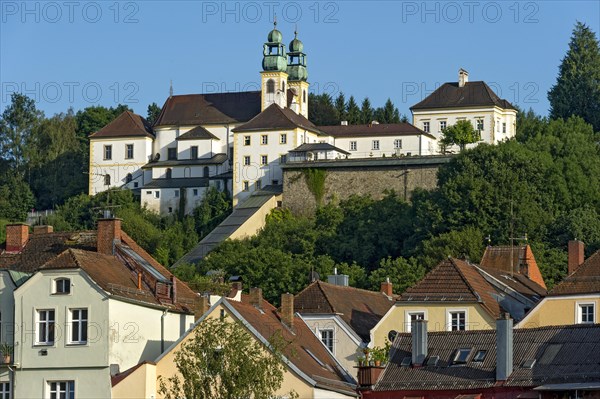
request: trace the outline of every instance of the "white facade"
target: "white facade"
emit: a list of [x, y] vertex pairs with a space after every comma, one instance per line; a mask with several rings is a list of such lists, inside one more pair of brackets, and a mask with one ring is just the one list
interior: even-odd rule
[[383, 136], [355, 137], [336, 137], [333, 141], [333, 145], [341, 149], [349, 152], [348, 158], [358, 158], [402, 156], [410, 156], [433, 155], [437, 153], [437, 145], [435, 139], [427, 135], [418, 135], [413, 135]]

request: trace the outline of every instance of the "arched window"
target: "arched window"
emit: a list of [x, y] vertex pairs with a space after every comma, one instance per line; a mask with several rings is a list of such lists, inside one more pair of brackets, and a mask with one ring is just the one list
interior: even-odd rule
[[130, 173], [129, 172], [126, 176], [126, 183], [128, 183], [132, 181], [132, 174]]
[[306, 90], [304, 90], [303, 93], [303, 103], [306, 103]]
[[66, 278], [59, 278], [54, 280], [54, 288], [53, 293], [56, 294], [69, 294], [71, 285], [70, 283], [70, 279]]
[[171, 179], [172, 177], [172, 170], [171, 168], [167, 168], [166, 173], [166, 177], [167, 179]]
[[285, 92], [285, 83], [286, 82], [282, 81], [281, 88], [282, 92], [286, 93]]
[[203, 176], [205, 177], [209, 177], [209, 167], [207, 166], [203, 168]]
[[109, 186], [111, 185], [111, 178], [109, 174], [105, 174], [104, 177], [104, 185]]
[[267, 93], [274, 93], [275, 91], [275, 84], [274, 80], [270, 79], [267, 82]]

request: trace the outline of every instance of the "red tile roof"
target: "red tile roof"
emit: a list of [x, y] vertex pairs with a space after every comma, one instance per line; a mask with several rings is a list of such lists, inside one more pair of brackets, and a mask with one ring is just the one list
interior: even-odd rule
[[298, 128], [304, 129], [319, 134], [323, 133], [311, 122], [303, 116], [295, 113], [295, 112], [288, 108], [282, 108], [278, 105], [273, 103], [263, 111], [248, 122], [233, 129], [233, 132], [246, 132], [272, 130], [290, 130]]
[[600, 294], [600, 252], [599, 250], [587, 259], [573, 272], [551, 290], [549, 294], [553, 296], [560, 295], [589, 294]]
[[98, 131], [88, 137], [93, 138], [129, 137], [135, 137], [137, 136], [154, 138], [154, 133], [149, 123], [142, 117], [129, 111], [125, 111], [114, 120]]
[[486, 83], [482, 81], [474, 81], [472, 82], [467, 82], [463, 87], [459, 87], [458, 82], [449, 82], [445, 83], [423, 100], [410, 108], [412, 110], [464, 107], [491, 106], [496, 106], [503, 109], [515, 109], [507, 100], [500, 99]]
[[531, 248], [529, 245], [515, 247], [507, 246], [488, 246], [485, 251], [480, 263], [483, 268], [487, 268], [494, 269], [511, 273], [519, 273], [527, 277], [538, 285], [545, 289], [547, 289]]
[[381, 292], [369, 291], [352, 287], [335, 285], [320, 281], [315, 281], [295, 296], [294, 311], [304, 314], [338, 314], [363, 340], [368, 341], [370, 336], [370, 331], [395, 303]]

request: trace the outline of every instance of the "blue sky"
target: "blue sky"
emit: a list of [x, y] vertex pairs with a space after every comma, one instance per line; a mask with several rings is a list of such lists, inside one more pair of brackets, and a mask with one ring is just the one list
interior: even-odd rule
[[381, 106], [389, 96], [404, 114], [409, 114], [409, 108], [445, 81], [457, 81], [457, 70], [462, 67], [469, 71], [471, 80], [485, 80], [502, 98], [545, 115], [548, 109], [547, 91], [555, 82], [559, 65], [566, 52], [573, 27], [577, 20], [585, 22], [596, 32], [600, 32], [600, 1], [590, 1], [257, 1], [235, 2], [211, 1], [81, 1], [29, 2], [0, 0], [0, 110], [8, 106], [12, 90], [22, 91], [37, 100], [39, 108], [49, 115], [65, 111], [71, 106], [76, 110], [92, 105], [112, 106], [123, 102], [145, 117], [147, 105], [152, 102], [164, 104], [172, 79], [175, 94], [249, 90], [257, 89], [262, 58], [262, 46], [272, 26], [272, 14], [276, 14], [286, 45], [291, 40], [296, 24], [307, 55], [311, 90], [316, 93], [328, 92], [335, 97], [340, 90], [360, 101], [367, 95], [374, 106]]

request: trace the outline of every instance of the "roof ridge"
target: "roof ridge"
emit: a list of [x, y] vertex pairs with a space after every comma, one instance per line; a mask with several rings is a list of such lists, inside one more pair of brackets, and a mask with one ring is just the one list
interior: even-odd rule
[[[472, 285], [466, 277], [458, 265], [455, 261], [459, 261], [463, 262], [469, 267], [471, 267], [471, 264], [465, 261], [459, 260], [461, 259], [450, 258], [450, 260], [453, 265], [473, 295], [477, 298], [478, 298], [478, 302], [483, 304], [485, 307], [485, 302], [482, 298], [480, 294], [472, 287]], [[480, 277], [488, 284], [486, 280], [481, 275], [475, 266], [475, 270]]]
[[320, 280], [316, 280], [318, 281], [316, 282], [319, 289], [322, 293], [325, 299], [331, 308], [333, 313], [338, 313], [337, 311], [329, 299], [327, 295], [321, 286], [322, 282], [323, 284], [324, 282]]

